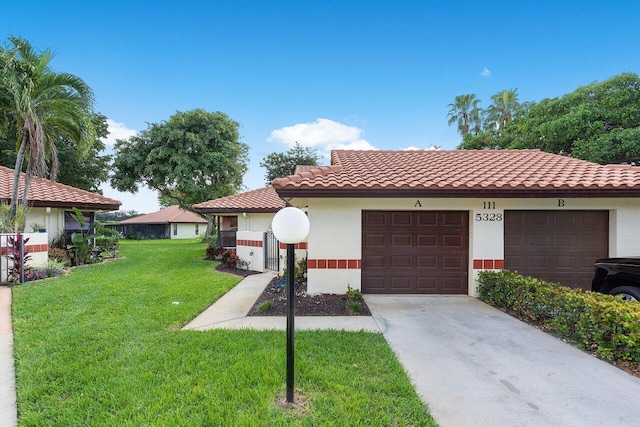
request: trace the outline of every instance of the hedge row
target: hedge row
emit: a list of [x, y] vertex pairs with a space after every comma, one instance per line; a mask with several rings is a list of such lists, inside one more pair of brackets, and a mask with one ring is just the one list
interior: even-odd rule
[[620, 298], [566, 287], [529, 277], [524, 277], [508, 270], [498, 271], [484, 271], [479, 274], [479, 292], [481, 300], [497, 308], [513, 312], [518, 316], [537, 322], [543, 326], [557, 331], [567, 340], [586, 350], [594, 351], [603, 358], [627, 360], [640, 362], [640, 303], [624, 302]]

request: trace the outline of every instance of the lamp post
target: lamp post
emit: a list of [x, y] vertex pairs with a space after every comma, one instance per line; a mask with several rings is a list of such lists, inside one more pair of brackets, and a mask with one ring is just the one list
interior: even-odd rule
[[286, 352], [287, 356], [286, 369], [286, 400], [290, 403], [294, 403], [294, 300], [295, 296], [294, 287], [295, 263], [295, 244], [301, 242], [307, 237], [309, 230], [309, 221], [305, 213], [298, 208], [290, 207], [286, 207], [277, 212], [274, 217], [272, 223], [272, 230], [278, 241], [287, 245], [287, 324], [286, 329], [287, 343]]

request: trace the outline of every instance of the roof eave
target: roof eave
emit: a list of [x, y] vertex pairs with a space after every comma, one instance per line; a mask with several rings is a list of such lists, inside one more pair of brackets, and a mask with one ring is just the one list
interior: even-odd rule
[[277, 207], [279, 208], [201, 208], [193, 209], [197, 212], [205, 214], [213, 214], [236, 213], [240, 213], [244, 212], [251, 213], [274, 213], [278, 211], [283, 208]]
[[586, 197], [617, 198], [640, 197], [640, 187], [634, 188], [560, 188], [547, 189], [539, 188], [481, 189], [474, 188], [440, 189], [354, 189], [307, 189], [290, 189], [284, 188], [276, 189], [277, 194], [284, 199], [304, 197], [309, 198], [400, 198], [413, 197], [448, 198], [477, 198], [486, 197], [509, 198], [533, 198], [540, 197], [553, 198], [557, 197], [570, 198]]

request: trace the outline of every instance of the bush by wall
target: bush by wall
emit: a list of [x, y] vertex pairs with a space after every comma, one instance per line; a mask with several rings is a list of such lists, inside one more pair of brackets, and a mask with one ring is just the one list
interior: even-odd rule
[[500, 272], [492, 271], [484, 271], [479, 274], [479, 292], [481, 300], [497, 308], [512, 312], [517, 316], [532, 320], [547, 328], [558, 331], [566, 340], [575, 344], [581, 348], [595, 352], [604, 358], [627, 360], [640, 362], [640, 303], [624, 302], [617, 297], [565, 287], [533, 278], [520, 276], [516, 273], [505, 270]]

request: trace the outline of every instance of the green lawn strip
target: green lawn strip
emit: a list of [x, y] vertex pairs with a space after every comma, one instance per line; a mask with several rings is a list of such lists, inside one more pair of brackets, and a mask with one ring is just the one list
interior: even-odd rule
[[273, 403], [285, 390], [285, 333], [280, 331], [179, 331], [181, 327], [237, 283], [239, 278], [214, 271], [214, 263], [202, 261], [205, 246], [195, 241], [128, 241], [121, 243], [123, 259], [76, 269], [66, 276], [13, 287], [14, 350], [16, 365], [19, 425], [131, 425], [434, 425], [426, 408], [417, 397], [400, 365], [382, 337], [378, 334], [329, 331], [299, 331], [296, 336], [296, 389], [302, 392], [308, 403], [306, 413], [290, 413], [282, 410]]

